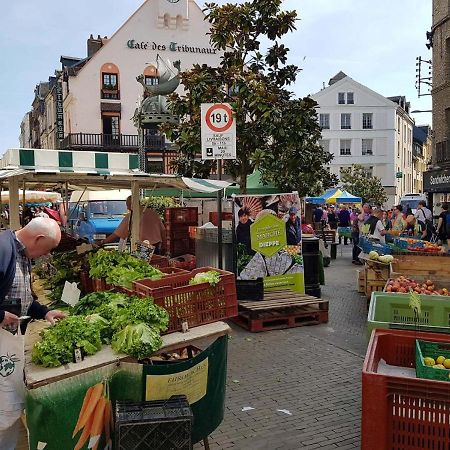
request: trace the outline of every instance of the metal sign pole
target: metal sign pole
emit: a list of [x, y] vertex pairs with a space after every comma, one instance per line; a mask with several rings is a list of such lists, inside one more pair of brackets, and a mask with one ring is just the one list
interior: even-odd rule
[[[223, 259], [222, 236], [222, 190], [217, 190], [217, 199], [218, 221], [218, 268], [223, 270]], [[218, 158], [217, 163], [217, 175], [219, 181], [222, 177], [222, 160]]]

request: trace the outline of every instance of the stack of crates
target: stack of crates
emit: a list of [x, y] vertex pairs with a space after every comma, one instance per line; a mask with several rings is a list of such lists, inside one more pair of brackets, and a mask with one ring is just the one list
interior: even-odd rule
[[192, 450], [191, 433], [193, 415], [185, 395], [172, 396], [169, 400], [165, 400], [133, 403], [133, 402], [118, 401], [116, 405], [115, 418], [115, 450]]
[[376, 268], [374, 267], [368, 267], [366, 264], [365, 271], [365, 292], [368, 299], [370, 299], [372, 292], [383, 291], [387, 281], [389, 280], [390, 274], [390, 270], [389, 266], [380, 266]]
[[357, 292], [360, 293], [364, 294], [365, 292], [365, 270], [363, 269], [359, 269], [361, 270], [357, 270]]
[[181, 208], [166, 208], [164, 218], [165, 216], [167, 251], [171, 258], [187, 254], [195, 254], [195, 241], [189, 237], [189, 227], [198, 226], [198, 207], [183, 207]]

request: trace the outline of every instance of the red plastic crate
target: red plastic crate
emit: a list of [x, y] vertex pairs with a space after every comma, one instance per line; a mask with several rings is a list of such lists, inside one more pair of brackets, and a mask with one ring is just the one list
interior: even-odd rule
[[189, 234], [189, 225], [181, 224], [183, 225], [167, 225], [166, 228], [166, 239], [170, 240], [185, 239], [190, 237]]
[[176, 224], [193, 225], [198, 226], [198, 207], [186, 207], [184, 208], [165, 208], [165, 212], [164, 216], [166, 224], [169, 225]]
[[[170, 313], [168, 332], [178, 331], [182, 329], [182, 323], [187, 321], [189, 328], [236, 316], [238, 311], [235, 278], [233, 273], [213, 268], [207, 267], [193, 270], [189, 273], [181, 275], [174, 275], [157, 281], [147, 280], [140, 280], [133, 282], [134, 289], [137, 295], [153, 297], [156, 304], [165, 308]], [[210, 271], [211, 270], [219, 272], [221, 280], [216, 286], [211, 286], [208, 282], [189, 286], [189, 281], [198, 273]]]
[[172, 257], [176, 257], [184, 254], [191, 253], [195, 253], [195, 242], [189, 238], [184, 238], [186, 239], [167, 240], [167, 251]]
[[154, 267], [158, 268], [160, 269], [165, 267], [169, 267], [169, 258], [164, 256], [157, 255], [153, 254], [151, 258], [149, 263]]
[[383, 330], [377, 329], [372, 332], [362, 371], [362, 411], [361, 450], [430, 450], [450, 448], [450, 390], [447, 382], [388, 375], [378, 373], [378, 368], [381, 358], [388, 364], [408, 368], [415, 368], [415, 340], [419, 339], [450, 343], [450, 336], [445, 334], [395, 330]]
[[175, 267], [183, 269], [190, 271], [196, 268], [196, 255], [187, 254], [183, 255], [180, 255], [179, 257], [168, 260], [171, 267]]

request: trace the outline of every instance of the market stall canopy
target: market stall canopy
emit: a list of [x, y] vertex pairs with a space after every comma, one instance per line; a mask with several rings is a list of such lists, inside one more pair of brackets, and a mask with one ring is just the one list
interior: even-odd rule
[[[29, 190], [25, 190], [25, 203], [55, 203], [61, 201], [61, 196], [58, 192], [37, 191]], [[9, 204], [9, 191], [0, 191], [0, 202], [3, 204]], [[19, 188], [19, 199], [21, 203], [24, 197], [23, 194], [23, 190]]]
[[344, 190], [335, 198], [336, 202], [341, 203], [362, 203], [362, 198], [360, 197], [355, 196]]
[[[265, 194], [272, 194], [279, 193], [280, 189], [275, 186], [271, 184], [264, 185], [261, 181], [261, 174], [259, 170], [255, 169], [253, 173], [247, 176], [247, 190], [246, 194], [250, 195]], [[240, 194], [240, 186], [237, 185], [226, 189], [226, 194], [229, 195], [236, 194]]]
[[313, 197], [306, 197], [305, 201], [309, 203], [317, 204], [334, 203], [331, 201], [330, 203], [329, 199], [333, 198], [336, 194], [341, 192], [342, 191], [338, 188], [333, 188], [329, 189], [323, 194], [319, 196]]
[[81, 152], [60, 150], [28, 149], [9, 149], [0, 160], [0, 184], [13, 178], [21, 182], [25, 182], [27, 186], [44, 186], [56, 189], [63, 187], [67, 183], [69, 190], [97, 190], [127, 188], [133, 183], [140, 188], [159, 188], [163, 187], [183, 189], [204, 193], [213, 193], [229, 187], [231, 183], [219, 180], [207, 180], [161, 174], [149, 174], [138, 170], [138, 155], [125, 153], [111, 153]]

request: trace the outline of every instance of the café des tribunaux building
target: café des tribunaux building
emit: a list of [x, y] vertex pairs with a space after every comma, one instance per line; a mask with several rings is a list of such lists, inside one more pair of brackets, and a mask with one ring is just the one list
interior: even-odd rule
[[[87, 57], [61, 56], [61, 71], [56, 71], [56, 77], [50, 77], [48, 82], [37, 85], [32, 110], [28, 114], [31, 126], [21, 126], [22, 131], [31, 128], [28, 136], [21, 136], [22, 147], [101, 151], [138, 152], [138, 132], [132, 120], [139, 99], [143, 97], [143, 86], [136, 81], [136, 76], [143, 75], [145, 84], [150, 85], [159, 84], [160, 77], [166, 78], [175, 76], [178, 70], [172, 64], [179, 59], [181, 71], [188, 70], [195, 64], [206, 64], [217, 67], [221, 54], [211, 47], [208, 34], [209, 26], [201, 9], [194, 0], [146, 0], [111, 37], [90, 37], [87, 41]], [[151, 164], [148, 169], [155, 172], [167, 172], [168, 165], [163, 162], [162, 155], [169, 147], [163, 136], [150, 136], [145, 140], [148, 159]], [[179, 85], [178, 92], [182, 92], [183, 86]]]

